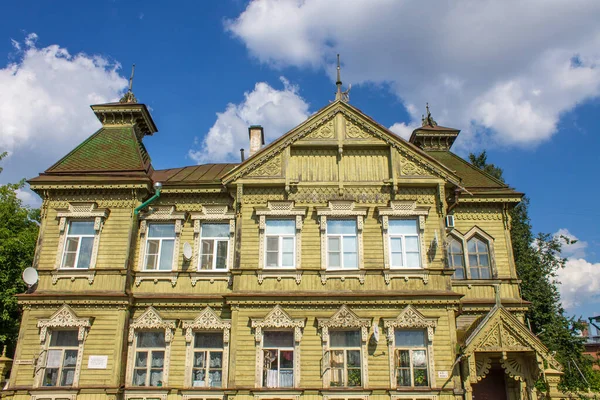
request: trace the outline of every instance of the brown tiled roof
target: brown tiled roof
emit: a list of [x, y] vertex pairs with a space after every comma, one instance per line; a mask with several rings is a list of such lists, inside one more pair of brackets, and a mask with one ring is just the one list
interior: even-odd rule
[[217, 164], [206, 164], [154, 171], [152, 175], [152, 180], [156, 182], [157, 181], [167, 185], [180, 185], [204, 183], [212, 183], [219, 184], [223, 176], [237, 165], [236, 163], [219, 163]]
[[142, 142], [137, 139], [133, 127], [103, 127], [83, 142], [59, 161], [44, 172], [49, 173], [78, 173], [89, 172], [134, 171], [147, 172], [150, 166], [150, 158], [146, 149]]

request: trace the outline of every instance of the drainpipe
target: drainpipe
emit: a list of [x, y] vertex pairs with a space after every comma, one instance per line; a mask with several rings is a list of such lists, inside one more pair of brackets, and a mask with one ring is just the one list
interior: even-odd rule
[[153, 186], [155, 190], [155, 194], [150, 198], [139, 206], [135, 208], [134, 213], [135, 216], [137, 216], [141, 210], [154, 201], [158, 198], [160, 197], [160, 193], [162, 186], [163, 185], [159, 182], [155, 182]]

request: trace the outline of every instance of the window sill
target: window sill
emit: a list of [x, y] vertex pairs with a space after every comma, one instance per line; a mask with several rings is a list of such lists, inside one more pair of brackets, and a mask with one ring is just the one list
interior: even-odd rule
[[269, 278], [275, 279], [280, 282], [283, 279], [295, 279], [297, 285], [301, 283], [302, 276], [302, 272], [294, 268], [265, 268], [257, 271], [257, 279], [259, 284], [263, 283], [264, 279]]
[[198, 281], [208, 281], [212, 284], [217, 281], [227, 281], [228, 286], [232, 286], [233, 282], [232, 276], [229, 270], [199, 270], [194, 272], [189, 272], [190, 281], [192, 286], [195, 287]]
[[78, 269], [75, 268], [71, 269], [58, 269], [53, 271], [51, 275], [53, 286], [57, 283], [59, 279], [70, 279], [72, 282], [76, 279], [87, 279], [89, 284], [92, 285], [94, 281], [95, 277], [95, 271], [91, 269]]
[[365, 283], [366, 270], [357, 269], [338, 269], [334, 270], [326, 270], [320, 272], [321, 284], [326, 285], [328, 279], [339, 279], [343, 282], [347, 279], [358, 279], [361, 285]]
[[137, 271], [134, 273], [135, 277], [135, 285], [139, 287], [142, 281], [153, 281], [155, 284], [159, 281], [170, 281], [172, 287], [175, 287], [177, 283], [178, 273], [177, 271], [164, 271], [152, 270], [150, 271]]
[[412, 278], [421, 279], [425, 285], [427, 284], [429, 279], [429, 272], [422, 268], [414, 269], [409, 269], [393, 268], [395, 269], [384, 270], [383, 274], [386, 285], [390, 285], [392, 279], [403, 279], [407, 282]]

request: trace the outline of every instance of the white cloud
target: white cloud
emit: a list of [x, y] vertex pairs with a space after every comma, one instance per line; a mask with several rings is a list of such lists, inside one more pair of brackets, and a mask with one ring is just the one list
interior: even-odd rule
[[4, 171], [0, 175], [0, 182], [14, 182], [24, 178], [31, 178], [50, 166], [101, 126], [88, 105], [117, 100], [127, 85], [127, 80], [119, 75], [120, 65], [100, 56], [81, 53], [72, 56], [67, 49], [55, 44], [44, 47], [37, 47], [37, 35], [33, 33], [27, 36], [22, 43], [14, 41], [13, 45], [18, 60], [0, 69], [0, 151], [8, 151], [10, 155], [3, 162]]
[[389, 130], [401, 137], [407, 140], [409, 139], [415, 127], [408, 126], [407, 124], [403, 122], [398, 122], [400, 123], [394, 123], [390, 128], [389, 126]]
[[436, 3], [435, 7], [424, 7], [419, 0], [383, 1], [253, 0], [237, 18], [225, 22], [226, 29], [244, 42], [251, 54], [259, 60], [276, 68], [288, 66], [324, 68], [333, 78], [335, 53], [341, 53], [343, 64], [342, 78], [347, 83], [387, 83], [405, 105], [412, 119], [408, 125], [418, 124], [425, 102], [430, 101], [434, 118], [442, 125], [463, 129], [458, 146], [471, 147], [485, 141], [505, 145], [532, 146], [547, 140], [555, 133], [561, 114], [590, 98], [600, 96], [600, 40], [600, 2], [589, 0], [562, 1], [558, 0], [457, 1]]
[[41, 199], [37, 196], [30, 190], [22, 189], [17, 189], [16, 194], [18, 199], [20, 199], [24, 204], [34, 208], [37, 208], [41, 206]]
[[568, 260], [565, 267], [557, 272], [558, 279], [561, 283], [559, 286], [563, 307], [570, 309], [583, 305], [588, 305], [592, 303], [600, 303], [600, 263], [592, 263], [580, 258]]
[[217, 120], [199, 145], [199, 149], [193, 149], [189, 150], [189, 156], [198, 163], [232, 161], [238, 162], [240, 158], [239, 148], [245, 148], [247, 157], [249, 144], [248, 129], [249, 125], [263, 125], [266, 144], [280, 136], [303, 121], [309, 116], [308, 105], [298, 93], [298, 88], [282, 77], [283, 90], [278, 90], [263, 82], [257, 83], [252, 91], [244, 93], [244, 100], [238, 104], [228, 104], [224, 112], [217, 113]]
[[566, 228], [560, 228], [553, 236], [559, 239], [562, 245], [561, 253], [563, 257], [572, 258], [586, 258], [586, 248], [588, 247], [588, 243], [579, 239], [574, 235]]

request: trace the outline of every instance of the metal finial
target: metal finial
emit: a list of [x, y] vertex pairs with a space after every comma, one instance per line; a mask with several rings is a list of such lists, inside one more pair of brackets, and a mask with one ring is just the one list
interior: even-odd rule
[[128, 90], [120, 100], [119, 102], [122, 103], [137, 103], [137, 100], [132, 91], [133, 79], [134, 78], [135, 64], [132, 65], [132, 70], [129, 82]]
[[426, 110], [427, 112], [426, 117], [422, 117], [422, 126], [430, 126], [432, 127], [437, 126], [437, 122], [432, 118], [428, 102], [426, 104]]
[[349, 85], [347, 90], [346, 91], [342, 91], [341, 71], [340, 60], [340, 56], [341, 55], [337, 54], [337, 76], [336, 85], [337, 89], [336, 92], [335, 100], [340, 100], [346, 102], [350, 101], [349, 100], [349, 94], [351, 87], [351, 85]]

